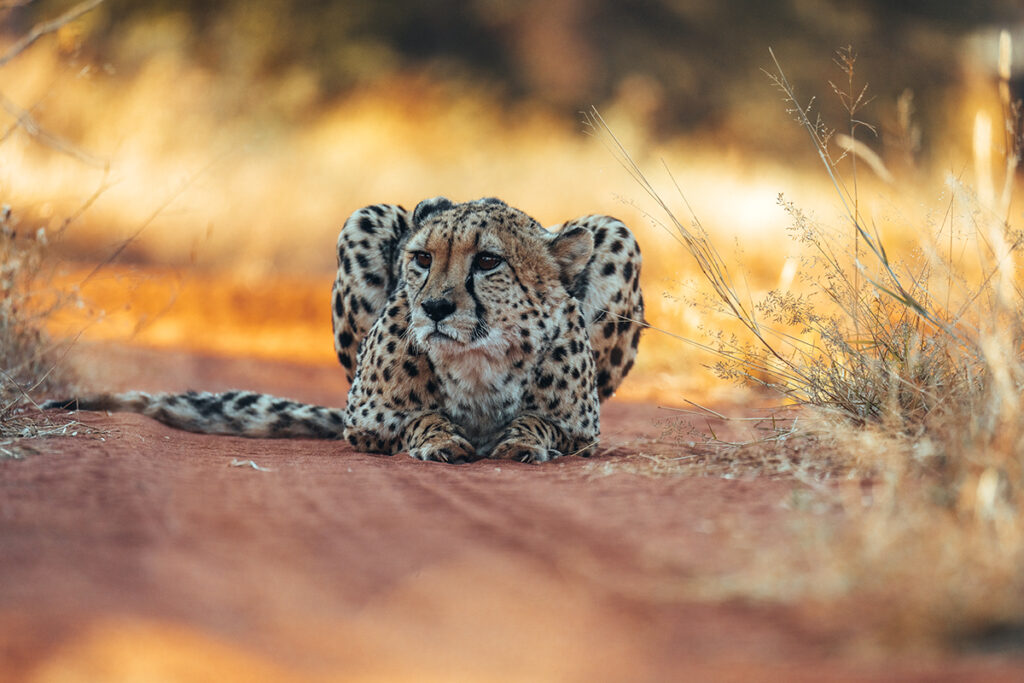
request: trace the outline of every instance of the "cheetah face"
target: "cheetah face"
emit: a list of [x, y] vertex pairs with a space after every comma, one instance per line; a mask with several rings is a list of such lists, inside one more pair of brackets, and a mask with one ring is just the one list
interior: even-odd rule
[[437, 361], [467, 354], [495, 359], [514, 359], [533, 355], [542, 341], [537, 332], [544, 327], [545, 311], [552, 311], [568, 294], [563, 284], [584, 268], [592, 250], [592, 238], [585, 230], [563, 235], [550, 234], [529, 216], [493, 198], [456, 205], [443, 197], [422, 202], [413, 213], [413, 233], [404, 247], [403, 278], [410, 305], [410, 332], [416, 344]]

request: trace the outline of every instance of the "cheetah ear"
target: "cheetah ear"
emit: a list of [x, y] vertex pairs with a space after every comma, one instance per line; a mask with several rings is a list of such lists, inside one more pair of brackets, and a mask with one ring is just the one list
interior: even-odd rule
[[593, 236], [589, 230], [581, 227], [577, 227], [562, 233], [558, 233], [549, 245], [549, 249], [558, 264], [562, 281], [568, 284], [573, 282], [586, 266], [592, 254], [594, 246]]
[[415, 208], [413, 214], [413, 223], [418, 228], [426, 218], [432, 214], [452, 207], [453, 203], [445, 197], [437, 197], [421, 201]]

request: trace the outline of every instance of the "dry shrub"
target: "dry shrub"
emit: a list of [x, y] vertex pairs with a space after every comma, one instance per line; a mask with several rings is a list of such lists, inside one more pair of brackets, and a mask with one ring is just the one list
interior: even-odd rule
[[[844, 228], [832, 229], [780, 196], [779, 201], [792, 218], [792, 235], [803, 247], [796, 285], [752, 301], [698, 221], [684, 223], [650, 183], [595, 110], [588, 121], [661, 210], [651, 221], [673, 232], [697, 264], [712, 292], [709, 312], [742, 327], [744, 335], [717, 335], [699, 345], [715, 355], [714, 368], [720, 376], [765, 388], [800, 409], [798, 422], [770, 434], [777, 442], [801, 440], [800, 459], [839, 458], [849, 482], [823, 485], [823, 477], [805, 478], [819, 506], [840, 514], [811, 515], [803, 547], [765, 556], [741, 576], [717, 579], [701, 592], [773, 599], [838, 602], [867, 615], [877, 642], [884, 645], [992, 644], [991, 637], [1024, 632], [1024, 427], [1020, 398], [1024, 387], [1024, 299], [1013, 269], [1024, 235], [1009, 223], [1009, 195], [1021, 151], [1020, 103], [1009, 102], [1009, 64], [1000, 70], [1005, 121], [1006, 180], [1002, 197], [980, 198], [958, 178], [949, 178], [940, 218], [907, 222], [899, 232], [916, 236], [916, 243], [893, 251], [864, 207], [857, 164], [885, 168], [856, 137], [874, 132], [860, 114], [868, 99], [866, 87], [855, 87], [853, 51], [836, 53], [845, 81], [831, 85], [849, 114], [846, 131], [840, 137], [800, 102], [777, 61], [770, 76], [798, 124], [807, 131], [842, 207]], [[920, 188], [895, 185], [895, 192], [918, 197]], [[815, 468], [796, 466], [797, 477]]]
[[38, 433], [37, 421], [21, 415], [17, 409], [31, 401], [32, 394], [45, 394], [66, 389], [69, 377], [67, 369], [58, 363], [59, 351], [44, 330], [46, 321], [58, 306], [66, 302], [66, 297], [54, 297], [48, 289], [44, 256], [47, 244], [46, 232], [42, 229], [20, 232], [11, 216], [11, 209], [6, 205], [0, 208], [0, 439], [16, 436], [30, 436]]
[[[63, 431], [69, 424], [41, 424], [38, 416], [28, 416], [21, 411], [22, 406], [33, 403], [32, 395], [66, 390], [70, 372], [59, 364], [59, 351], [45, 330], [47, 320], [73, 297], [54, 292], [49, 284], [52, 280], [52, 265], [45, 260], [48, 238], [45, 228], [22, 223], [20, 217], [7, 203], [0, 207], [0, 457], [18, 457], [22, 450], [12, 445], [12, 438], [34, 436], [54, 430]], [[12, 120], [0, 139], [3, 143], [17, 130], [23, 130], [42, 146], [57, 154], [65, 155], [83, 162], [90, 160], [91, 156], [41, 125], [34, 119], [33, 107], [23, 108], [0, 91], [0, 106]], [[104, 0], [84, 0], [53, 19], [34, 26], [19, 39], [8, 45], [0, 56], [0, 66], [17, 60], [43, 37], [58, 31], [99, 5]], [[63, 222], [58, 232], [62, 232], [95, 200], [94, 196]], [[0, 18], [18, 7], [18, 3], [10, 3], [0, 8]]]

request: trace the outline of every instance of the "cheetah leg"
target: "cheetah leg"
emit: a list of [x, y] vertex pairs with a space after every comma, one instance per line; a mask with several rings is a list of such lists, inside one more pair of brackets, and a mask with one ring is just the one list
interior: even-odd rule
[[382, 311], [389, 296], [397, 284], [400, 268], [399, 262], [402, 243], [408, 234], [410, 222], [408, 214], [402, 206], [381, 204], [363, 208], [355, 212], [348, 218], [339, 234], [337, 245], [338, 270], [331, 297], [335, 350], [349, 382], [354, 379], [358, 346]]
[[438, 412], [428, 412], [409, 420], [404, 429], [403, 445], [411, 457], [426, 461], [454, 462], [472, 459], [475, 455], [475, 450], [456, 425]]
[[608, 216], [592, 215], [573, 220], [553, 229], [566, 230], [582, 227], [590, 231], [594, 239], [593, 254], [585, 269], [570, 286], [570, 292], [581, 304], [587, 324], [595, 361], [596, 382], [601, 402], [612, 395], [633, 366], [642, 330], [645, 326], [643, 300], [639, 282], [641, 262], [640, 250], [632, 233], [621, 221]]
[[357, 451], [369, 453], [380, 453], [388, 455], [392, 455], [399, 449], [394, 447], [396, 443], [394, 439], [385, 436], [378, 432], [350, 427], [346, 427], [344, 434], [345, 440], [353, 446]]
[[523, 415], [513, 420], [506, 429], [489, 457], [496, 459], [512, 459], [524, 462], [537, 463], [547, 462], [563, 455], [589, 455], [597, 442], [587, 443], [580, 439], [570, 437], [564, 430], [547, 420], [535, 415]]

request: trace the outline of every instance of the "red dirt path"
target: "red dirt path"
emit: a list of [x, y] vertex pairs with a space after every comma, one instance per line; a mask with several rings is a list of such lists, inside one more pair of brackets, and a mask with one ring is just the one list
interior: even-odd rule
[[[359, 681], [1022, 680], [1024, 664], [1010, 660], [857, 656], [849, 646], [858, 629], [835, 614], [820, 623], [800, 608], [702, 601], [686, 588], [689, 580], [738, 569], [760, 550], [787, 539], [787, 511], [782, 504], [798, 484], [784, 479], [741, 481], [689, 476], [641, 476], [616, 470], [659, 436], [656, 407], [612, 402], [603, 411], [604, 442], [627, 454], [567, 459], [540, 466], [490, 461], [454, 466], [354, 453], [344, 443], [208, 437], [175, 431], [140, 416], [83, 414], [82, 421], [103, 429], [102, 434], [33, 441], [24, 460], [0, 460], [0, 681]], [[108, 348], [83, 351], [96, 362], [92, 386], [160, 390], [249, 388], [337, 406], [346, 391], [341, 373], [329, 368]]]

